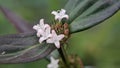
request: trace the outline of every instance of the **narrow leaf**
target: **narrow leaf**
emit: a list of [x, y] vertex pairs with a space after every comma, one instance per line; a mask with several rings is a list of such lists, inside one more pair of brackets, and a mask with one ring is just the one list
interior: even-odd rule
[[15, 14], [15, 13], [8, 9], [2, 6], [0, 6], [0, 9], [1, 11], [10, 22], [11, 23], [16, 27], [19, 32], [28, 32], [33, 31], [32, 27], [29, 25], [27, 21], [23, 19], [19, 16]]
[[40, 44], [38, 41], [38, 39], [35, 34], [35, 32], [28, 32], [28, 33], [12, 34], [13, 35], [1, 36], [0, 39], [0, 54], [1, 52], [0, 57], [0, 63], [22, 63], [35, 61], [35, 60], [43, 58], [50, 54], [54, 49], [55, 51], [55, 46], [52, 44], [48, 44], [44, 42]]
[[74, 19], [80, 15], [87, 9], [94, 4], [97, 0], [84, 0], [80, 2], [71, 12], [70, 14], [69, 12], [69, 18], [70, 16], [69, 21], [70, 19], [69, 23], [71, 23]]
[[66, 9], [68, 14], [75, 8], [78, 3], [82, 1], [83, 0], [69, 0], [65, 6], [64, 9]]
[[55, 46], [53, 44], [49, 44], [44, 43], [40, 44], [32, 46], [31, 47], [19, 52], [11, 54], [8, 54], [0, 55], [0, 63], [22, 63], [34, 61], [38, 59], [44, 58], [45, 57], [55, 49]]
[[[87, 10], [83, 12], [86, 12], [80, 15], [74, 20], [73, 21], [70, 25], [70, 32], [73, 33], [88, 29], [89, 28], [94, 26], [107, 19], [117, 12], [120, 8], [120, 0], [104, 0], [106, 1], [100, 0], [102, 1], [98, 0], [98, 2], [97, 2], [92, 6], [90, 7], [92, 8], [85, 9]], [[99, 5], [96, 7], [94, 6]]]
[[5, 52], [9, 53], [19, 51], [27, 48], [31, 46], [21, 46], [9, 45], [1, 45], [0, 48], [0, 53], [3, 54], [1, 53]]
[[35, 32], [29, 32], [27, 33], [13, 34], [12, 35], [0, 36], [0, 52], [7, 51], [8, 52], [16, 50], [21, 50], [33, 45], [34, 45], [38, 43], [38, 38], [36, 36]]
[[100, 0], [95, 3], [93, 5], [80, 15], [82, 17], [95, 13], [95, 11], [98, 11], [99, 13], [99, 9], [100, 11], [105, 9], [110, 6], [112, 6], [112, 4], [116, 3], [115, 0], [113, 1], [114, 0], [109, 1], [111, 0]]

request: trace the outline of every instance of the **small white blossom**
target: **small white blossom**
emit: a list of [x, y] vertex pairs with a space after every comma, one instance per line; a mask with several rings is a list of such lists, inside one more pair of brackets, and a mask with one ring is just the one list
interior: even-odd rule
[[54, 43], [57, 48], [60, 48], [60, 39], [61, 41], [64, 37], [64, 34], [57, 35], [55, 31], [56, 30], [52, 30], [52, 35], [48, 40], [47, 38], [47, 43]]
[[50, 57], [51, 63], [47, 65], [47, 68], [58, 68], [60, 66], [58, 65], [59, 59], [56, 60], [52, 57]]
[[40, 43], [42, 43], [42, 42], [50, 37], [51, 37], [51, 35], [50, 30], [51, 30], [50, 26], [48, 27], [47, 27], [41, 35], [40, 39], [39, 40]]
[[64, 9], [63, 9], [56, 11], [52, 11], [51, 15], [52, 14], [55, 15], [55, 20], [59, 20], [59, 22], [64, 18], [68, 19], [70, 17], [66, 14], [66, 10]]
[[37, 32], [37, 36], [40, 37], [40, 36], [44, 31], [48, 26], [49, 28], [49, 25], [48, 24], [44, 24], [44, 19], [40, 19], [40, 20], [39, 24], [33, 26], [33, 30], [34, 28]]

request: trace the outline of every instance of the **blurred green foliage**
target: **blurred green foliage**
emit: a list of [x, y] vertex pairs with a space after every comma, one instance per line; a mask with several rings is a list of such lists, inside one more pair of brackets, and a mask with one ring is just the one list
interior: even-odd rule
[[[114, 15], [114, 16], [107, 20], [105, 22], [94, 27], [85, 31], [84, 31], [71, 35], [71, 37], [68, 41], [69, 46], [68, 47], [68, 53], [71, 54], [75, 54], [79, 55], [85, 65], [93, 65], [98, 66], [95, 68], [120, 68], [120, 31], [120, 10], [119, 12]], [[67, 0], [0, 0], [0, 5], [2, 5], [10, 9], [16, 13], [22, 16], [22, 17], [30, 22], [30, 24], [36, 23], [38, 22], [40, 18], [45, 18], [48, 23], [51, 18], [52, 20], [52, 15], [50, 14], [52, 10], [62, 9]], [[33, 62], [21, 64], [0, 64], [0, 68], [46, 68], [46, 64], [48, 64], [48, 62], [44, 59], [42, 60], [40, 60]], [[0, 13], [0, 35], [12, 34], [17, 32], [15, 28], [14, 28], [12, 24], [11, 25], [7, 19], [6, 19], [2, 13]]]

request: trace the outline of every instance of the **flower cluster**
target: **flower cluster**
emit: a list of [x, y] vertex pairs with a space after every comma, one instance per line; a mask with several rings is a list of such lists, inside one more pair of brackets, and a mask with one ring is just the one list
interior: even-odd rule
[[55, 15], [55, 20], [59, 20], [59, 22], [64, 18], [68, 19], [70, 17], [66, 14], [66, 10], [62, 9], [57, 11], [52, 11], [51, 15], [52, 14]]
[[[54, 29], [51, 29], [50, 25], [44, 23], [44, 19], [40, 19], [40, 20], [39, 24], [33, 26], [33, 30], [34, 28], [37, 32], [37, 37], [39, 37], [39, 41], [41, 44], [44, 40], [45, 41], [48, 43], [54, 43], [57, 48], [60, 48], [60, 40], [61, 40], [66, 36], [63, 34], [59, 34], [58, 36]], [[59, 22], [63, 19], [61, 18], [67, 18], [68, 20], [68, 15], [65, 14], [66, 11], [63, 9], [61, 9], [61, 11], [60, 9], [58, 13], [58, 11], [54, 11], [51, 13], [55, 15], [55, 20], [57, 20], [58, 18]]]
[[46, 40], [47, 43], [54, 43], [57, 48], [60, 48], [60, 40], [64, 38], [64, 34], [56, 35], [58, 34], [54, 31], [56, 30], [52, 30], [51, 32], [51, 28], [48, 24], [44, 24], [44, 19], [40, 19], [40, 20], [39, 24], [33, 26], [33, 30], [34, 28], [37, 32], [37, 37], [40, 37], [39, 42], [41, 43]]

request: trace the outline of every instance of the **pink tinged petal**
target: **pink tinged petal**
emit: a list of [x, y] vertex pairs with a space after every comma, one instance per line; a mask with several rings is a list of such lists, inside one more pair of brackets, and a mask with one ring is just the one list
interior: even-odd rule
[[57, 60], [52, 57], [50, 57], [50, 62], [51, 60], [50, 64], [47, 65], [47, 68], [58, 68], [60, 66], [58, 65], [59, 59], [57, 59]]
[[52, 34], [49, 34], [48, 36], [49, 38], [52, 37]]
[[48, 63], [47, 68], [52, 68], [52, 66], [53, 65], [49, 64]]
[[51, 64], [49, 64], [48, 63], [47, 68], [50, 68], [51, 66]]
[[46, 39], [43, 37], [41, 37], [39, 40], [40, 44], [41, 43]]
[[45, 34], [47, 36], [52, 35], [50, 34], [51, 28], [49, 26], [47, 29], [46, 27]]
[[66, 36], [63, 34], [59, 34], [61, 35], [58, 35], [57, 39], [60, 40], [61, 40]]
[[37, 37], [40, 37], [43, 33], [43, 32], [40, 28], [37, 32]]
[[63, 14], [67, 13], [65, 12], [67, 11], [63, 9], [62, 8], [60, 13]]
[[50, 57], [51, 63], [56, 64], [58, 64], [59, 60], [60, 59], [55, 59], [52, 57]]
[[40, 19], [40, 25], [41, 29], [45, 30], [43, 29], [50, 27], [48, 24], [44, 24], [44, 19]]
[[40, 26], [44, 26], [44, 19], [40, 19], [40, 23], [39, 21], [40, 25]]
[[36, 25], [35, 26], [34, 24], [33, 29], [36, 29]]
[[45, 23], [44, 28], [49, 28], [50, 27], [47, 23], [46, 25]]
[[51, 39], [47, 39], [46, 42], [49, 43], [53, 43], [54, 41], [50, 38]]
[[52, 33], [53, 37], [57, 37], [57, 35], [55, 31], [56, 30], [52, 30]]
[[51, 37], [50, 30], [52, 29], [49, 27], [47, 28], [46, 28], [44, 36], [46, 37], [46, 39], [50, 37]]
[[47, 27], [45, 31], [47, 34], [51, 34], [50, 33], [51, 28], [49, 27]]
[[54, 43], [57, 48], [60, 48], [60, 43], [61, 42], [57, 41], [55, 42]]
[[59, 13], [55, 11], [52, 11], [51, 14], [56, 15]]
[[63, 18], [69, 19], [69, 16], [67, 15], [63, 15], [62, 19]]
[[57, 15], [55, 16], [55, 20], [59, 19], [61, 17]]
[[38, 25], [34, 25], [33, 28], [33, 29], [38, 30], [39, 26]]
[[40, 29], [39, 28], [38, 33], [42, 34], [44, 31]]
[[39, 37], [41, 36], [41, 34], [37, 32], [36, 36], [37, 34], [37, 37]]

